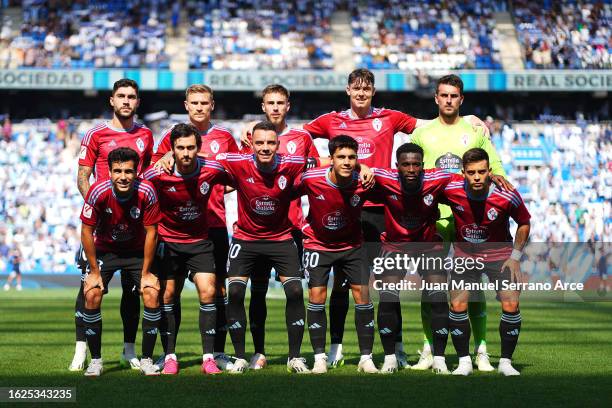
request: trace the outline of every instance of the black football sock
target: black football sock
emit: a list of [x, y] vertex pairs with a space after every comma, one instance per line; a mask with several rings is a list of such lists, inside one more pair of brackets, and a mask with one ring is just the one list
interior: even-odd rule
[[395, 354], [395, 345], [396, 333], [399, 329], [399, 324], [396, 304], [400, 303], [399, 292], [395, 291], [383, 290], [379, 292], [379, 296], [380, 296], [377, 315], [379, 334], [385, 355], [390, 355]]
[[444, 356], [448, 338], [448, 332], [449, 308], [446, 293], [433, 291], [428, 291], [434, 293], [429, 295], [428, 299], [431, 310], [431, 325], [430, 329], [433, 335], [433, 356]]
[[215, 303], [204, 303], [200, 302], [199, 315], [199, 328], [201, 336], [203, 354], [212, 354], [214, 350], [214, 346], [216, 331], [216, 319], [217, 311]]
[[214, 351], [220, 353], [224, 353], [227, 335], [227, 317], [226, 313], [227, 297], [223, 296], [218, 296], [215, 298], [216, 312], [217, 310], [216, 319], [216, 327], [215, 329], [216, 333], [214, 343]]
[[235, 358], [245, 359], [245, 338], [247, 319], [244, 304], [247, 282], [239, 279], [230, 279], [228, 283], [228, 302], [227, 311], [228, 329], [235, 351]]
[[161, 308], [162, 318], [160, 322], [160, 335], [163, 348], [166, 355], [175, 353], [175, 332], [176, 328], [175, 323], [174, 304], [172, 302], [168, 304], [163, 304]]
[[517, 344], [521, 327], [521, 319], [520, 310], [515, 312], [503, 312], [501, 318], [499, 328], [501, 343], [501, 358], [506, 358], [511, 359]]
[[310, 339], [315, 354], [325, 353], [327, 325], [327, 319], [325, 307], [325, 303], [319, 304], [309, 302], [307, 309], [307, 319]]
[[161, 312], [159, 307], [153, 308], [149, 308], [145, 306], [144, 309], [142, 321], [142, 358], [152, 358], [161, 318]]
[[[83, 315], [85, 307], [85, 299], [83, 289], [83, 281], [81, 281], [79, 292], [78, 292], [75, 304], [75, 327], [76, 341], [86, 341], [85, 328], [85, 324], [83, 321]], [[83, 277], [86, 275], [82, 275]]]
[[448, 327], [455, 349], [459, 358], [469, 356], [469, 344], [471, 332], [467, 311], [458, 313], [455, 313], [449, 310], [449, 327]]
[[124, 341], [126, 343], [135, 343], [140, 317], [140, 297], [137, 291], [133, 291], [134, 288], [128, 284], [123, 286], [120, 308], [120, 312], [123, 323]]
[[91, 309], [84, 308], [83, 319], [85, 326], [85, 332], [88, 345], [92, 359], [97, 359], [101, 358], [101, 347], [102, 325], [102, 317], [100, 309], [101, 308]]
[[361, 355], [368, 355], [372, 353], [374, 337], [374, 307], [371, 302], [366, 304], [355, 304], [355, 323], [357, 334], [359, 347]]
[[255, 353], [265, 354], [265, 326], [267, 315], [266, 295], [268, 290], [268, 282], [252, 281], [251, 284], [251, 296], [249, 308], [249, 320], [250, 330], [252, 335]]
[[334, 289], [331, 294], [329, 303], [330, 315], [330, 319], [329, 323], [331, 343], [334, 344], [342, 344], [346, 318], [349, 307], [349, 295], [348, 290], [340, 290]]
[[303, 339], [305, 319], [305, 313], [302, 284], [300, 278], [293, 277], [283, 281], [283, 287], [286, 297], [286, 321], [289, 345], [289, 359], [299, 357], [301, 346]]

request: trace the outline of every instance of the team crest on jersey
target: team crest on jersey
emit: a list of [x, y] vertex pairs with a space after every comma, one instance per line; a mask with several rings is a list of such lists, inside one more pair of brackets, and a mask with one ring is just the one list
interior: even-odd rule
[[83, 216], [87, 218], [91, 218], [93, 208], [89, 204], [85, 203], [83, 209]]
[[141, 212], [139, 208], [135, 206], [131, 208], [130, 213], [131, 217], [134, 219], [138, 219], [140, 215]]
[[382, 122], [379, 118], [375, 118], [372, 123], [373, 128], [377, 131], [377, 132], [381, 130], [382, 126]]
[[278, 185], [281, 190], [284, 190], [286, 186], [287, 182], [287, 181], [286, 177], [281, 175], [279, 179], [278, 180]]
[[354, 194], [351, 198], [350, 202], [351, 206], [355, 207], [359, 204], [361, 199], [360, 198], [357, 194]]
[[138, 149], [142, 152], [144, 151], [145, 147], [144, 143], [141, 138], [138, 138], [136, 142], [136, 145]]
[[206, 195], [209, 191], [210, 187], [209, 182], [208, 184], [205, 180], [200, 186], [200, 191], [202, 195]]
[[84, 160], [86, 158], [87, 150], [86, 146], [81, 146], [80, 149], [79, 155], [79, 159]]
[[428, 195], [424, 196], [423, 201], [427, 206], [431, 206], [433, 202], [433, 196], [430, 194], [426, 194]]
[[217, 154], [219, 151], [220, 147], [218, 142], [216, 141], [212, 141], [210, 144], [210, 148], [212, 152], [212, 153]]
[[287, 143], [287, 150], [290, 154], [294, 154], [296, 152], [297, 146], [294, 141], [289, 141], [291, 142]]
[[493, 208], [491, 208], [487, 213], [488, 218], [492, 221], [496, 219], [498, 216], [498, 212]]

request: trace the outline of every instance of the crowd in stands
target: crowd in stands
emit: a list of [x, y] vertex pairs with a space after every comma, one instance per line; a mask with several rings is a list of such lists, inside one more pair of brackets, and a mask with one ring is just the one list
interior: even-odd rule
[[492, 0], [469, 1], [465, 0], [451, 0], [443, 2], [432, 0], [425, 1], [405, 0], [353, 0], [349, 2], [352, 16], [353, 44], [356, 65], [372, 69], [417, 69], [421, 70], [442, 69], [501, 69], [499, 53], [499, 41], [493, 13], [504, 8], [506, 3]]
[[23, 16], [23, 23], [21, 27], [14, 27], [15, 22], [5, 17], [0, 34], [0, 68], [17, 68], [24, 67], [47, 68], [166, 68], [170, 65], [165, 51], [166, 41], [166, 24], [171, 20], [172, 8], [169, 0], [129, 0], [125, 1], [79, 0], [72, 1], [50, 0], [24, 0], [22, 4]]
[[272, 0], [224, 0], [214, 1], [188, 0], [185, 5], [190, 19], [189, 32], [189, 67], [194, 68], [217, 69], [333, 69], [334, 63], [331, 53], [330, 17], [334, 10], [335, 0], [318, 1], [314, 0], [303, 0], [288, 2], [280, 2]]
[[[509, 173], [510, 181], [515, 184], [523, 196], [532, 216], [531, 242], [580, 242], [595, 241], [612, 242], [612, 127], [608, 124], [589, 124], [577, 121], [567, 124], [560, 123], [536, 124], [530, 123], [496, 124], [493, 128], [493, 140]], [[55, 272], [76, 271], [73, 261], [75, 252], [79, 245], [79, 214], [82, 204], [82, 199], [76, 187], [77, 154], [80, 138], [94, 122], [69, 120], [55, 123], [48, 120], [32, 120], [11, 124], [4, 120], [0, 142], [0, 224], [0, 272], [5, 272], [15, 251], [21, 254], [21, 270], [27, 272]], [[518, 146], [540, 147], [546, 152], [543, 166], [518, 166], [513, 157], [512, 148]], [[243, 122], [224, 122], [219, 124], [233, 130], [238, 136]], [[228, 224], [236, 219], [234, 203], [228, 205]], [[326, 154], [323, 144], [318, 146], [321, 154]]]
[[558, 1], [548, 0], [535, 2], [527, 0], [513, 0], [513, 7], [514, 18], [518, 34], [525, 51], [526, 68], [577, 69], [610, 69], [612, 65], [612, 33], [611, 29], [612, 17], [612, 4], [608, 1], [590, 1], [570, 0]]

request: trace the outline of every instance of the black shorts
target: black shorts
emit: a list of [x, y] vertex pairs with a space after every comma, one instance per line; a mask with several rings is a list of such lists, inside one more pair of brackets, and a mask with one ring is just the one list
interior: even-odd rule
[[340, 251], [327, 251], [308, 249], [304, 249], [303, 263], [305, 276], [308, 281], [309, 288], [327, 286], [331, 269], [334, 268], [334, 274], [340, 278], [345, 279], [352, 285], [368, 285], [369, 279], [369, 269], [365, 268], [365, 251], [362, 247]]
[[[119, 254], [115, 253], [97, 251], [97, 259], [100, 267], [100, 271], [104, 286], [104, 294], [108, 293], [108, 285], [116, 271], [121, 270], [121, 280], [123, 289], [128, 288], [137, 293], [140, 289], [140, 284], [143, 261], [143, 252], [139, 251]], [[85, 257], [84, 251], [81, 251], [77, 263], [83, 274], [80, 280], [84, 281], [85, 276], [89, 271], [89, 265]]]
[[171, 280], [188, 278], [193, 282], [193, 276], [197, 273], [215, 273], [215, 262], [212, 242], [208, 240], [203, 240], [193, 243], [179, 243], [159, 242], [156, 254], [156, 273], [160, 280]]
[[447, 273], [444, 267], [444, 257], [441, 251], [429, 252], [425, 252], [418, 249], [425, 248], [430, 245], [427, 243], [415, 243], [411, 251], [381, 251], [381, 255], [374, 260], [373, 269], [374, 275], [381, 278], [390, 277], [394, 277], [402, 279], [407, 275], [413, 275], [418, 273], [421, 278], [437, 275], [446, 277]]
[[216, 277], [220, 279], [225, 279], [227, 276], [227, 262], [229, 247], [229, 242], [228, 233], [226, 228], [210, 228], [208, 234], [209, 239], [213, 244], [213, 251]]
[[[264, 280], [268, 280], [270, 279], [273, 266], [268, 259], [264, 259], [257, 262], [255, 268], [255, 273], [251, 276]], [[291, 233], [296, 246], [298, 251], [298, 263], [301, 269], [302, 267], [303, 245], [303, 233], [299, 230], [293, 230]], [[276, 280], [279, 280], [279, 275], [280, 274], [276, 273]]]
[[297, 247], [293, 239], [282, 241], [268, 241], [264, 240], [254, 241], [247, 241], [234, 238], [230, 247], [228, 259], [228, 277], [253, 277], [257, 265], [268, 265], [274, 268], [279, 276], [290, 277], [303, 277], [298, 258], [298, 252]]
[[502, 271], [502, 266], [505, 261], [494, 261], [490, 262], [484, 263], [484, 268], [473, 267], [467, 268], [463, 271], [456, 266], [451, 272], [451, 282], [481, 283], [482, 279], [482, 275], [486, 274], [490, 283], [497, 283], [497, 287], [502, 288], [501, 281], [510, 281], [511, 277], [511, 272], [507, 267]]

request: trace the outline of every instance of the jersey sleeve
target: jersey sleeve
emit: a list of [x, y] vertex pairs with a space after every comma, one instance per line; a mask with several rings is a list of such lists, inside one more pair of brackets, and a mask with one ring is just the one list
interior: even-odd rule
[[160, 222], [161, 218], [160, 210], [159, 206], [159, 202], [156, 191], [153, 188], [153, 191], [147, 192], [146, 208], [144, 209], [143, 220], [143, 225], [147, 226], [156, 224]]
[[79, 157], [78, 164], [80, 166], [94, 167], [99, 153], [99, 146], [98, 137], [94, 131], [87, 132], [82, 141], [79, 153]]
[[231, 179], [225, 168], [222, 164], [217, 161], [211, 160], [206, 160], [205, 164], [205, 168], [212, 174], [212, 182], [216, 184], [226, 185], [230, 184]]
[[161, 138], [157, 142], [154, 146], [152, 155], [151, 164], [154, 164], [160, 159], [169, 151], [171, 146], [170, 143], [170, 136], [171, 128], [170, 130], [165, 131]]
[[151, 131], [147, 132], [147, 146], [142, 157], [142, 161], [141, 166], [142, 169], [146, 169], [151, 163], [153, 154], [154, 144], [154, 140], [153, 135]]
[[396, 111], [391, 111], [392, 113], [391, 117], [393, 124], [394, 132], [403, 132], [407, 134], [411, 134], [415, 129], [417, 120], [412, 116], [402, 112]]
[[90, 188], [86, 196], [85, 200], [80, 216], [81, 221], [86, 225], [95, 226], [97, 225], [99, 217], [99, 212], [97, 206], [97, 200], [100, 195], [96, 195], [95, 200], [91, 193], [95, 189]]
[[322, 115], [308, 123], [303, 126], [303, 129], [309, 132], [313, 137], [317, 137], [329, 139], [329, 129], [331, 125], [332, 113]]
[[509, 192], [512, 197], [510, 211], [510, 215], [515, 222], [519, 225], [529, 224], [531, 216], [525, 205], [520, 194], [515, 190]]
[[312, 138], [309, 134], [305, 139], [305, 146], [306, 158], [312, 157], [313, 158], [318, 158], [319, 154], [315, 144], [314, 143]]
[[410, 142], [415, 144], [423, 148], [422, 137], [422, 128], [416, 128], [410, 136]]
[[478, 132], [479, 136], [480, 143], [480, 147], [486, 151], [489, 156], [489, 160], [491, 169], [493, 174], [502, 176], [507, 177], [506, 173], [503, 167], [501, 160], [494, 147], [491, 141], [484, 133], [483, 129], [479, 128]]
[[291, 200], [296, 199], [306, 194], [304, 175], [307, 173], [303, 173], [302, 176], [298, 177], [292, 187], [291, 196]]
[[240, 153], [240, 149], [233, 136], [228, 136], [228, 140], [227, 151], [229, 153]]

